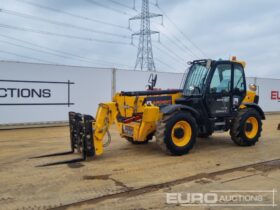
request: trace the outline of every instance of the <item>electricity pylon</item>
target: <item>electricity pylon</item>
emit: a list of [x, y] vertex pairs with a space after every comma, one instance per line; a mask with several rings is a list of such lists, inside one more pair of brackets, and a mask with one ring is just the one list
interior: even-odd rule
[[142, 0], [142, 9], [140, 14], [133, 17], [129, 19], [129, 27], [130, 25], [130, 21], [133, 20], [141, 20], [141, 22], [140, 31], [132, 34], [132, 43], [133, 41], [133, 37], [135, 36], [139, 36], [139, 42], [138, 47], [137, 58], [134, 70], [138, 69], [138, 68], [142, 71], [156, 71], [156, 69], [153, 56], [152, 43], [151, 36], [152, 34], [156, 34], [160, 35], [158, 31], [152, 31], [150, 28], [150, 19], [156, 17], [162, 17], [163, 19], [163, 15], [159, 14], [151, 13], [149, 11], [149, 0]]

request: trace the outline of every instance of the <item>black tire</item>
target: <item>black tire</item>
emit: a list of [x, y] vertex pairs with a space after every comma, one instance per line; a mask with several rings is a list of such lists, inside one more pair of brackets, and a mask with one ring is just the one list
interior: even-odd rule
[[[164, 116], [162, 120], [158, 123], [157, 127], [156, 136], [157, 142], [162, 149], [174, 155], [183, 155], [188, 153], [193, 147], [196, 141], [197, 131], [197, 125], [195, 120], [191, 114], [186, 112], [181, 111], [175, 113], [171, 115]], [[176, 124], [176, 123], [180, 122], [183, 121], [187, 123], [190, 127], [191, 131], [191, 135], [189, 139], [185, 145], [182, 145], [178, 146], [174, 141], [172, 136], [172, 132], [173, 128]], [[183, 139], [185, 135], [184, 131], [182, 134], [181, 132], [182, 137], [178, 137], [178, 139]]]
[[[261, 117], [258, 111], [252, 108], [247, 108], [239, 111], [238, 115], [235, 118], [232, 123], [230, 131], [231, 138], [236, 145], [241, 146], [252, 146], [256, 144], [256, 142], [258, 142], [261, 135], [262, 129], [262, 122]], [[250, 138], [246, 135], [246, 121], [251, 117], [256, 119], [258, 125], [257, 129], [258, 129], [254, 137]]]

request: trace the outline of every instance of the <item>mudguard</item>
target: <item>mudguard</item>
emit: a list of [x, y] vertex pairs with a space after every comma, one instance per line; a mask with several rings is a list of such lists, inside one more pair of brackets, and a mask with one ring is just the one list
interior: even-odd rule
[[262, 118], [262, 120], [265, 120], [265, 115], [263, 111], [259, 105], [255, 103], [244, 103], [241, 105], [243, 105], [249, 108], [253, 108], [257, 110], [260, 114]]
[[200, 115], [198, 111], [193, 108], [192, 107], [180, 104], [175, 104], [171, 105], [168, 105], [161, 108], [160, 111], [164, 114], [170, 114], [176, 111], [182, 110], [190, 112], [194, 117], [196, 120], [197, 122], [200, 118]]

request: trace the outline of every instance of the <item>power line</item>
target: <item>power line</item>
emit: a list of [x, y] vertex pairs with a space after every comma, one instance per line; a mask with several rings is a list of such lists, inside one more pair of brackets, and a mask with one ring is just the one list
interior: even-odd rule
[[190, 39], [178, 26], [163, 10], [164, 9], [160, 8], [157, 4], [157, 7], [164, 15], [169, 21], [170, 22], [174, 25], [175, 28], [179, 31], [181, 35], [189, 41], [201, 54], [207, 57], [208, 57], [201, 48]]
[[107, 25], [112, 27], [116, 27], [124, 29], [128, 29], [126, 28], [128, 27], [120, 25], [112, 23], [107, 22], [102, 20], [95, 19], [84, 16], [83, 16], [68, 12], [58, 9], [47, 6], [42, 5], [37, 3], [35, 3], [25, 0], [16, 0], [22, 3], [28, 4], [33, 6], [36, 7], [47, 10], [58, 13], [60, 13], [76, 18], [80, 19], [97, 23]]
[[199, 56], [195, 53], [186, 45], [177, 37], [175, 36], [173, 36], [175, 40], [181, 44], [183, 48], [184, 47], [190, 54], [191, 55], [195, 58], [198, 58], [199, 60]]
[[[0, 40], [1, 43], [3, 43], [18, 47], [26, 49], [37, 52], [51, 55], [60, 57], [68, 59], [70, 58], [71, 59], [69, 56], [60, 55], [55, 53], [48, 52], [46, 51], [33, 48], [17, 44], [6, 41]], [[92, 62], [84, 60], [78, 59], [81, 61], [85, 62], [85, 61], [89, 63], [93, 64]]]
[[185, 52], [185, 49], [172, 39], [166, 34], [161, 31], [161, 34], [170, 42], [179, 49], [183, 52]]
[[174, 59], [175, 60], [176, 60], [181, 63], [183, 64], [183, 61], [181, 60], [182, 59], [175, 56], [168, 51], [166, 51], [166, 49], [158, 47], [159, 46], [155, 45], [153, 46], [161, 53], [163, 53], [168, 56], [168, 59], [170, 57]]
[[[13, 59], [8, 59], [0, 58], [0, 62], [26, 62], [24, 61]], [[95, 68], [111, 69], [112, 69], [112, 66], [108, 66], [105, 64], [98, 64], [99, 66], [92, 67]], [[77, 66], [74, 64], [69, 64], [53, 63], [45, 63], [45, 61], [43, 64], [56, 65], [71, 66], [69, 67], [73, 66]], [[88, 68], [93, 66], [91, 66], [83, 65], [79, 65], [79, 67], [86, 67]], [[126, 68], [119, 67], [117, 68], [121, 69], [125, 69]], [[22, 57], [22, 56], [17, 54], [17, 55], [14, 56]], [[30, 57], [31, 60], [34, 60], [34, 59]], [[130, 68], [128, 68], [126, 69], [130, 70]], [[35, 58], [36, 62], [37, 60]], [[40, 63], [42, 63], [41, 60]], [[1, 54], [1, 50], [0, 52]], [[115, 69], [115, 66], [114, 67]]]
[[[70, 57], [66, 55], [61, 55], [56, 53], [52, 53], [42, 50], [36, 49], [13, 43], [6, 41], [0, 40], [0, 42], [8, 44], [14, 46], [19, 47], [30, 50], [37, 52], [43, 53], [56, 56], [62, 57], [68, 59], [74, 59]], [[73, 58], [80, 61], [91, 63], [91, 64], [96, 65], [98, 63], [103, 63], [107, 65], [119, 66], [132, 67], [124, 64], [119, 64], [107, 61], [99, 60], [94, 60], [96, 62], [92, 62], [93, 60], [92, 61], [85, 59], [74, 58], [76, 57]], [[0, 36], [2, 36], [1, 33]], [[4, 37], [6, 37], [5, 35]]]
[[[171, 39], [168, 35], [162, 32], [161, 32], [164, 36], [178, 48], [182, 50], [184, 52], [186, 52], [184, 48], [175, 41]], [[198, 57], [196, 56], [191, 53], [189, 53], [190, 56], [196, 58]]]
[[198, 44], [196, 44], [183, 32], [171, 18], [159, 7], [158, 7], [159, 9], [166, 17], [175, 27], [181, 34], [183, 36], [198, 50], [201, 54], [207, 57], [207, 56], [201, 48], [196, 45]]
[[185, 66], [185, 62], [180, 58], [177, 57], [173, 54], [164, 48], [160, 48], [156, 45], [153, 46], [161, 53], [163, 53], [169, 57], [173, 58], [173, 59], [178, 61], [180, 64]]
[[175, 45], [179, 48], [184, 52], [188, 52], [188, 54], [192, 57], [196, 59], [199, 59], [199, 56], [195, 55], [197, 54], [195, 53], [186, 45], [176, 36], [173, 35], [172, 38], [170, 37], [165, 33], [161, 31], [162, 34], [165, 35], [166, 38]]
[[52, 36], [61, 37], [72, 39], [87, 41], [91, 41], [103, 43], [110, 44], [114, 44], [129, 45], [129, 44], [125, 42], [113, 41], [106, 40], [93, 38], [83, 37], [71, 35], [65, 34], [56, 33], [44, 31], [31, 29], [29, 28], [18, 27], [4, 24], [0, 24], [0, 27], [15, 30], [28, 32], [37, 33], [39, 34]]
[[44, 63], [50, 63], [50, 62], [40, 59], [27, 56], [19, 54], [6, 51], [0, 50], [0, 53], [8, 54], [11, 55], [24, 58], [27, 59], [38, 61]]
[[134, 9], [125, 4], [119, 2], [115, 0], [106, 0], [111, 2], [122, 7], [128, 8], [129, 9], [134, 10]]
[[98, 30], [94, 30], [92, 29], [79, 26], [62, 22], [51, 20], [35, 16], [23, 13], [20, 13], [15, 11], [2, 9], [0, 7], [0, 12], [24, 18], [28, 18], [37, 21], [39, 21], [48, 23], [65, 27], [68, 27], [85, 31], [87, 31], [100, 34], [105, 35], [113, 36], [126, 39], [130, 39], [131, 38], [127, 36], [114, 33], [107, 32]]
[[65, 56], [49, 52], [33, 48], [21, 45], [6, 41], [0, 40], [1, 43], [3, 43], [18, 47], [30, 50], [37, 52], [43, 53], [47, 54], [61, 57], [66, 58], [68, 57], [66, 56]]
[[121, 10], [116, 9], [111, 7], [106, 6], [100, 3], [95, 1], [96, 0], [85, 0], [88, 2], [92, 4], [94, 4], [98, 6], [112, 11], [125, 15], [129, 15], [129, 14]]
[[0, 35], [0, 36], [11, 40], [20, 42], [33, 46], [43, 49], [53, 52], [58, 53], [62, 55], [65, 55], [70, 58], [71, 57], [73, 59], [77, 59], [81, 61], [88, 61], [87, 59], [81, 56], [73, 54], [68, 52], [57, 50], [51, 48], [36, 44], [32, 42], [25, 41], [21, 39], [19, 39], [9, 36], [1, 34]]
[[158, 61], [158, 62], [171, 69], [172, 69], [174, 68], [170, 65], [157, 58], [154, 59]]
[[165, 45], [161, 43], [159, 44], [169, 52], [171, 53], [179, 59], [184, 62], [185, 62], [185, 59], [180, 56], [173, 50]]
[[60, 13], [76, 18], [89, 21], [106, 25], [114, 27], [122, 28], [127, 30], [127, 27], [120, 25], [112, 23], [107, 22], [102, 20], [95, 19], [80, 15], [79, 15], [72, 13], [64, 11], [60, 9], [58, 9], [51, 7], [46, 6], [36, 3], [24, 0], [15, 0], [23, 3], [28, 4], [33, 6], [36, 7], [47, 10], [58, 13]]

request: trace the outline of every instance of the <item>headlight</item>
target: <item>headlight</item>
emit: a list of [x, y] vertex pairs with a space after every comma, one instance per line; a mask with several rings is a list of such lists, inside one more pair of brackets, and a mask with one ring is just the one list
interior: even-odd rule
[[249, 87], [250, 90], [255, 92], [257, 90], [257, 86], [254, 84], [250, 84]]

